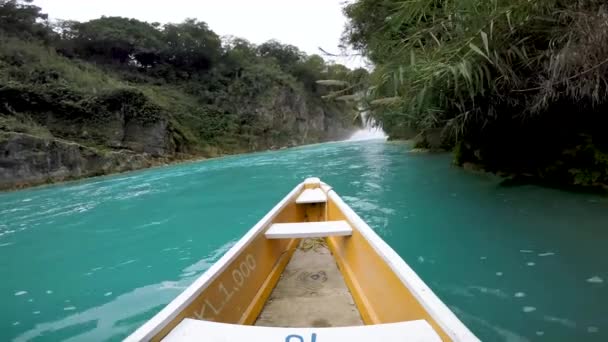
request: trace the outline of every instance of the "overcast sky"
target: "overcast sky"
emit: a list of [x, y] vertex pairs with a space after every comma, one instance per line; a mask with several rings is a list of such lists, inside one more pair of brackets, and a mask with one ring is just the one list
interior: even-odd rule
[[[53, 19], [68, 19], [84, 21], [100, 17], [104, 15], [134, 18], [144, 21], [165, 23], [170, 22], [180, 22], [187, 18], [196, 18], [207, 23], [219, 36], [232, 35], [245, 38], [254, 43], [259, 44], [271, 39], [294, 45], [309, 54], [320, 54], [318, 46], [330, 52], [339, 53], [338, 45], [346, 20], [342, 12], [345, 0], [178, 0], [98, 0], [91, 1], [76, 0], [37, 0], [33, 2]], [[348, 57], [338, 61], [351, 67], [363, 66], [364, 62], [358, 57]]]

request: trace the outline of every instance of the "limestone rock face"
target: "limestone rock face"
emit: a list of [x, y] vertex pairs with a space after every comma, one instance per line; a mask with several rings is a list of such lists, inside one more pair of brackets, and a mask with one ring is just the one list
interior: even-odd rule
[[[17, 132], [0, 128], [0, 190], [9, 189], [138, 169], [178, 159], [190, 158], [198, 156], [195, 148], [180, 146], [178, 132], [173, 126], [167, 114], [160, 112], [155, 117], [142, 119], [136, 111], [125, 111], [120, 108], [103, 112], [94, 117], [81, 116], [75, 119], [58, 112], [38, 113], [35, 123], [47, 133], [41, 135], [29, 130]], [[326, 141], [347, 139], [356, 129], [348, 111], [338, 105], [324, 102], [317, 98], [311, 98], [292, 87], [278, 85], [253, 96], [242, 96], [235, 100], [231, 110], [245, 120], [244, 126], [249, 125], [257, 130], [247, 137], [234, 137], [240, 142], [241, 150], [232, 150], [226, 146], [216, 146], [221, 154], [281, 148]]]
[[104, 152], [94, 148], [84, 146], [77, 143], [57, 139], [37, 137], [28, 134], [0, 132], [0, 190], [47, 183], [137, 169], [151, 166], [153, 164], [149, 155], [126, 150], [120, 151]]

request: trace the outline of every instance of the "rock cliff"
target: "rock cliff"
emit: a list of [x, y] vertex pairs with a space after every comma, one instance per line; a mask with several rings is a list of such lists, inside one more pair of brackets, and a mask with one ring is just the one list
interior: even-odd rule
[[86, 22], [65, 22], [60, 31], [49, 23], [39, 8], [24, 0], [16, 7], [14, 0], [0, 4], [0, 11], [8, 13], [5, 17], [23, 18], [20, 22], [0, 21], [0, 178], [0, 190], [136, 169], [173, 161], [279, 148], [346, 138], [355, 130], [353, 105], [322, 100], [328, 89], [317, 80], [337, 79], [344, 83], [357, 82], [367, 70], [352, 70], [316, 55], [307, 55], [294, 46], [272, 41], [257, 45], [236, 37], [221, 38], [204, 23], [193, 19], [180, 23], [161, 26], [129, 18], [104, 17]]
[[54, 138], [43, 138], [21, 133], [12, 133], [0, 132], [0, 189], [19, 188], [32, 185], [48, 183], [138, 169], [152, 166], [155, 161], [149, 154], [139, 154], [129, 150], [104, 152], [94, 148], [84, 146], [76, 143]]
[[[345, 109], [309, 97], [288, 85], [267, 89], [260, 95], [236, 99], [229, 105], [225, 104], [227, 112], [235, 113], [237, 117], [246, 119], [248, 125], [256, 127], [252, 134], [243, 134], [242, 127], [237, 127], [235, 132], [225, 132], [224, 138], [231, 134], [236, 143], [225, 145], [214, 143], [213, 154], [182, 138], [193, 134], [192, 127], [181, 125], [179, 120], [159, 108], [154, 108], [155, 114], [142, 119], [136, 112], [137, 108], [129, 108], [129, 101], [123, 93], [120, 97], [124, 102], [115, 106], [108, 105], [106, 99], [96, 104], [97, 115], [93, 117], [84, 115], [68, 115], [51, 111], [29, 111], [30, 115], [0, 115], [0, 190], [10, 189], [145, 168], [157, 164], [184, 159], [286, 147], [325, 141], [346, 139], [355, 129]], [[44, 108], [53, 108], [52, 104], [43, 104]]]

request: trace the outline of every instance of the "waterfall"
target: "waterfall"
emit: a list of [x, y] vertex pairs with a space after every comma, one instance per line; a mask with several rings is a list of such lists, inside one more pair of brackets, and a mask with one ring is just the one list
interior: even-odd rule
[[368, 113], [364, 111], [365, 112], [361, 112], [361, 119], [363, 124], [363, 128], [353, 133], [353, 135], [347, 140], [354, 141], [366, 140], [379, 139], [385, 140], [389, 137], [385, 133], [381, 127], [376, 125], [376, 121], [372, 118], [368, 118]]

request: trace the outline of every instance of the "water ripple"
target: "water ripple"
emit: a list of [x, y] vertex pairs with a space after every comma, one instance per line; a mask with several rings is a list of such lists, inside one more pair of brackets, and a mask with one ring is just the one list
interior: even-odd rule
[[523, 341], [560, 336], [570, 340], [608, 340], [605, 317], [607, 260], [604, 255], [608, 222], [607, 199], [593, 195], [569, 193], [529, 186], [504, 188], [497, 177], [468, 173], [451, 165], [449, 154], [412, 155], [405, 144], [360, 142], [328, 144], [189, 163], [10, 193], [0, 194], [0, 296], [0, 340], [102, 340], [122, 338], [146, 321], [219, 258], [296, 183], [309, 176], [317, 176], [332, 185], [345, 201], [408, 262], [446, 303], [461, 309], [454, 312], [484, 341]]

